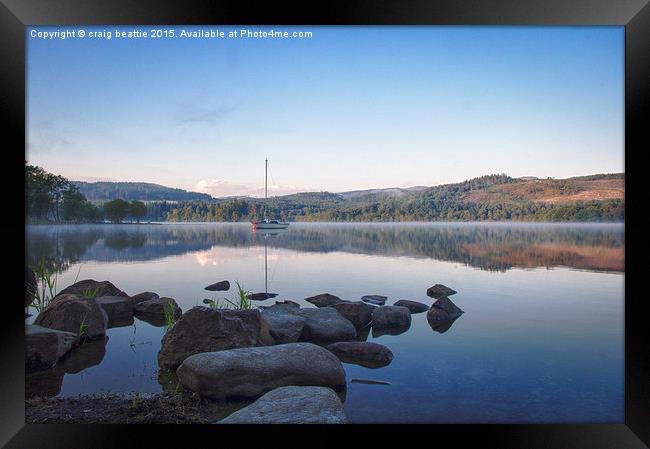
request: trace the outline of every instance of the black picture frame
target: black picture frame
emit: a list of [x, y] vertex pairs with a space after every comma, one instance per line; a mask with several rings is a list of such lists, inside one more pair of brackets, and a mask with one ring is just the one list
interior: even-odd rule
[[358, 426], [302, 427], [298, 435], [296, 427], [267, 426], [260, 433], [235, 426], [174, 426], [26, 425], [24, 414], [24, 322], [21, 301], [11, 297], [23, 295], [23, 269], [19, 263], [8, 263], [5, 273], [13, 292], [4, 298], [0, 379], [0, 444], [10, 448], [82, 447], [87, 448], [143, 446], [158, 440], [166, 446], [186, 446], [189, 438], [204, 438], [210, 444], [222, 444], [225, 436], [248, 442], [250, 438], [260, 438], [269, 443], [297, 437], [304, 444], [316, 436], [319, 443], [343, 444], [350, 433], [363, 433], [364, 444], [398, 435], [400, 439], [423, 437], [423, 444], [461, 444], [470, 440], [481, 447], [547, 448], [643, 448], [650, 444], [650, 349], [647, 327], [649, 320], [644, 292], [646, 270], [645, 255], [649, 251], [650, 215], [644, 192], [648, 166], [642, 163], [644, 152], [650, 149], [647, 129], [650, 100], [650, 6], [645, 0], [561, 0], [543, 1], [501, 0], [424, 1], [344, 0], [311, 2], [298, 5], [276, 2], [220, 1], [124, 0], [107, 2], [93, 1], [3, 0], [0, 10], [0, 42], [4, 51], [0, 103], [5, 142], [14, 142], [9, 150], [5, 147], [3, 185], [10, 208], [0, 225], [9, 237], [16, 260], [24, 253], [23, 197], [10, 195], [24, 179], [25, 116], [25, 27], [33, 25], [168, 24], [380, 25], [387, 24], [414, 25], [625, 25], [625, 181], [626, 185], [625, 256], [625, 422], [620, 424], [540, 425], [438, 425], [434, 428], [422, 425], [402, 430], [392, 426]]

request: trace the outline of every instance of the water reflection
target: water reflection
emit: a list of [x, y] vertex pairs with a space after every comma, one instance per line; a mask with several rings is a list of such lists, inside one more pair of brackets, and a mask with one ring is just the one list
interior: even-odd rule
[[31, 261], [44, 259], [60, 273], [71, 264], [81, 261], [146, 261], [194, 252], [202, 265], [219, 264], [219, 260], [209, 260], [203, 252], [215, 247], [247, 248], [257, 246], [266, 246], [306, 252], [328, 253], [337, 252], [434, 259], [461, 263], [489, 271], [506, 271], [514, 267], [525, 268], [565, 266], [578, 269], [619, 272], [624, 272], [624, 238], [622, 225], [474, 224], [293, 224], [290, 230], [267, 232], [251, 232], [249, 223], [235, 224], [189, 225], [121, 225], [28, 226], [27, 253]]

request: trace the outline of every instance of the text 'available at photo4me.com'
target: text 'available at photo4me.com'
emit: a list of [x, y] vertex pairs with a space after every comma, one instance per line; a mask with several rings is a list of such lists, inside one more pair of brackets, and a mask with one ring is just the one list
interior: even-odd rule
[[313, 37], [313, 31], [298, 29], [252, 28], [243, 28], [237, 29], [231, 28], [225, 29], [213, 27], [189, 28], [165, 28], [156, 27], [146, 28], [142, 27], [130, 28], [117, 27], [111, 28], [85, 27], [67, 27], [52, 30], [32, 29], [28, 31], [29, 38], [47, 40], [84, 39], [103, 39], [107, 40], [118, 39], [252, 39], [308, 39]]

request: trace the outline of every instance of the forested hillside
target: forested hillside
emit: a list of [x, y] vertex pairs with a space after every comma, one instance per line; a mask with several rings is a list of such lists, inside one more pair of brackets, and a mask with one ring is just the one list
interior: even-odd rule
[[166, 187], [161, 185], [148, 183], [132, 182], [91, 182], [73, 181], [73, 183], [84, 196], [91, 202], [99, 202], [117, 199], [147, 201], [181, 201], [202, 200], [207, 201], [212, 199], [211, 195], [195, 192], [190, 192], [182, 189]]
[[[266, 201], [252, 198], [241, 198], [224, 200], [188, 202], [171, 207], [166, 219], [170, 221], [247, 221], [264, 216], [291, 221], [480, 221], [488, 220], [545, 221], [624, 221], [624, 174], [594, 175], [560, 180], [550, 179], [517, 179], [501, 174], [484, 176], [457, 183], [443, 185], [422, 189], [391, 189], [354, 192], [354, 195], [327, 193], [303, 193], [271, 198]], [[386, 191], [398, 191], [392, 195]]]

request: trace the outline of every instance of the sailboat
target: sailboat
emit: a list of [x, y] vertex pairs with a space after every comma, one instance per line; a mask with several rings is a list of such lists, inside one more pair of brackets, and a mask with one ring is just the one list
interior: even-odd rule
[[[260, 229], [261, 230], [286, 229], [290, 224], [286, 222], [281, 222], [277, 220], [269, 220], [266, 216], [266, 204], [265, 204], [264, 213], [264, 220], [253, 220], [252, 225], [254, 230]], [[268, 159], [265, 159], [265, 203], [268, 199]]]

